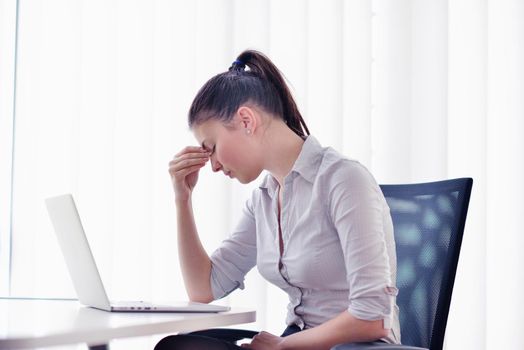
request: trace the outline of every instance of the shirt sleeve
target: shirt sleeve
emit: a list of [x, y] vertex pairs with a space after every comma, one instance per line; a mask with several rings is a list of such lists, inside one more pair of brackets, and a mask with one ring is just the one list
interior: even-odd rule
[[253, 210], [252, 199], [249, 199], [246, 203], [243, 210], [241, 218], [232, 234], [225, 240], [221, 244], [213, 253], [210, 258], [212, 266], [211, 271], [211, 286], [214, 299], [219, 299], [226, 296], [237, 288], [244, 289], [244, 277], [256, 263], [256, 231], [255, 218]]
[[388, 206], [378, 185], [366, 168], [357, 162], [350, 161], [349, 166], [342, 167], [333, 172], [333, 182], [330, 188], [330, 212], [340, 240], [344, 256], [346, 271], [346, 278], [349, 285], [349, 302], [348, 311], [357, 318], [365, 320], [384, 320], [384, 328], [391, 328], [395, 313], [397, 289], [392, 281], [395, 275], [396, 263], [396, 257], [394, 245], [393, 228]]

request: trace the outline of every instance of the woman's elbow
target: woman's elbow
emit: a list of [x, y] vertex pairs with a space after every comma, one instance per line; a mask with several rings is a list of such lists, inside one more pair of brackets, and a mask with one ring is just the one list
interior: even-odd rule
[[355, 341], [362, 342], [375, 341], [389, 336], [390, 329], [384, 327], [384, 319], [370, 320], [360, 319], [356, 317], [349, 313], [350, 317], [353, 318], [354, 326], [357, 331], [357, 334], [355, 334]]
[[390, 329], [384, 328], [384, 325], [383, 320], [378, 320], [373, 322], [373, 327], [370, 327], [368, 335], [371, 340], [373, 341], [388, 337], [390, 332]]
[[207, 304], [215, 300], [214, 299], [214, 298], [211, 292], [211, 291], [206, 292], [200, 291], [198, 292], [189, 292], [188, 295], [190, 301], [193, 302], [205, 303]]
[[355, 341], [360, 342], [372, 342], [385, 338], [389, 335], [390, 330], [389, 329], [385, 329], [381, 326], [374, 326], [366, 329], [360, 332], [356, 337]]
[[206, 304], [210, 303], [215, 300], [212, 298], [206, 297], [202, 297], [198, 296], [196, 297], [191, 297], [189, 298], [191, 302], [205, 303]]
[[377, 339], [380, 339], [388, 337], [390, 332], [390, 329], [387, 329], [381, 326], [379, 330], [377, 330]]

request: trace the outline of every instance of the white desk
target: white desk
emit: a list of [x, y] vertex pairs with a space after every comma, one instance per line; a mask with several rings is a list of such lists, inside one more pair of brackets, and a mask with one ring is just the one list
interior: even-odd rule
[[0, 299], [0, 349], [21, 349], [79, 343], [86, 343], [93, 349], [104, 349], [111, 339], [127, 337], [145, 336], [154, 334], [188, 332], [215, 327], [254, 322], [256, 318], [255, 311], [244, 309], [236, 309], [223, 313], [114, 313], [98, 310], [82, 306], [75, 301]]

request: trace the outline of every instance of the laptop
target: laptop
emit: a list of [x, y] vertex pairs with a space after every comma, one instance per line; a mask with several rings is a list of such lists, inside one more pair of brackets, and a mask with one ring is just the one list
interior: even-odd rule
[[47, 209], [51, 220], [62, 252], [80, 303], [90, 307], [113, 312], [220, 312], [229, 311], [231, 307], [193, 302], [179, 302], [160, 305], [142, 301], [131, 301], [115, 302], [109, 300], [104, 287], [86, 236], [73, 198], [70, 194], [45, 199]]

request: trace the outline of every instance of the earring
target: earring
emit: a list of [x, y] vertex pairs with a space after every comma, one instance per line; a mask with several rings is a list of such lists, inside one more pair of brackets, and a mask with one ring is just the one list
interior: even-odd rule
[[249, 129], [247, 129], [246, 131], [246, 135], [247, 133], [248, 135], [251, 134], [251, 130]]

